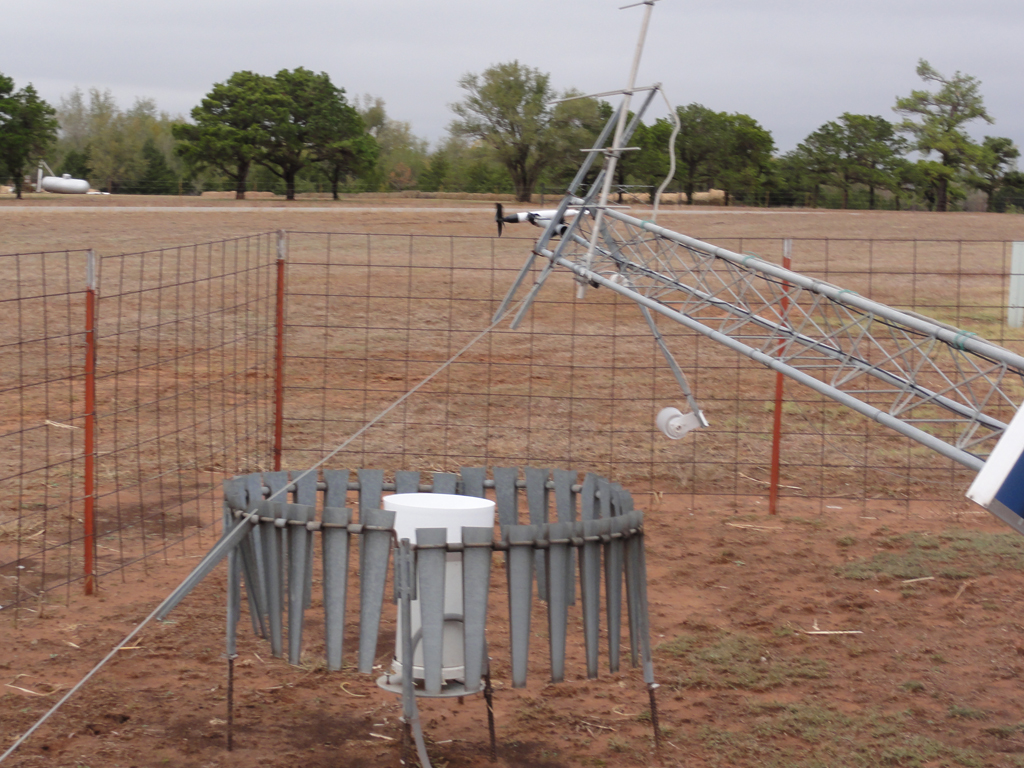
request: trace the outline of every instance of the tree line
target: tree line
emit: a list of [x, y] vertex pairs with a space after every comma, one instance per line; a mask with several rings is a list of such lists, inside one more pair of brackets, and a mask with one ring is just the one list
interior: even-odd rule
[[[549, 75], [514, 60], [459, 80], [463, 98], [450, 106], [454, 116], [446, 137], [432, 151], [407, 123], [390, 118], [383, 99], [367, 95], [352, 99], [325, 74], [298, 68], [269, 76], [241, 70], [211, 89], [187, 120], [158, 111], [152, 100], [140, 99], [123, 111], [108, 92], [75, 90], [52, 108], [28, 85], [16, 92], [13, 81], [0, 75], [0, 177], [10, 178], [18, 193], [39, 158], [47, 157], [56, 172], [88, 179], [95, 188], [112, 193], [189, 194], [224, 188], [243, 198], [247, 191], [266, 190], [294, 199], [297, 193], [405, 190], [508, 193], [525, 203], [540, 189], [558, 193], [574, 175], [581, 159], [580, 149], [591, 145], [614, 109], [606, 102], [581, 96], [576, 90], [554, 91]], [[926, 87], [896, 100], [894, 122], [879, 116], [846, 113], [814, 130], [793, 151], [777, 154], [772, 134], [748, 114], [717, 112], [697, 103], [675, 108], [675, 115], [639, 125], [614, 179], [620, 188], [654, 189], [670, 171], [669, 140], [675, 134], [675, 171], [670, 186], [692, 205], [697, 193], [720, 189], [724, 204], [882, 208], [923, 207], [940, 212], [961, 206], [972, 190], [984, 193], [988, 210], [1013, 210], [1024, 201], [1024, 176], [1015, 169], [1020, 150], [1007, 138], [988, 136], [976, 143], [965, 130], [973, 121], [994, 122], [984, 107], [979, 80], [959, 72], [946, 78], [922, 59], [916, 68]]]

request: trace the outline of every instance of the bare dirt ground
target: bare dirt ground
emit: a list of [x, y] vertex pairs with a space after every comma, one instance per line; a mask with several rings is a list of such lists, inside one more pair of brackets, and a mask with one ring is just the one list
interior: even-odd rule
[[[46, 197], [18, 202], [10, 198], [0, 198], [0, 253], [89, 248], [107, 253], [130, 252], [227, 238], [280, 229], [306, 229], [310, 231], [397, 233], [401, 234], [494, 235], [493, 203], [443, 200], [352, 198], [336, 203], [325, 200], [299, 201], [245, 201], [127, 196], [64, 198]], [[805, 237], [1024, 240], [1024, 216], [975, 213], [954, 213], [787, 210], [665, 206], [659, 215], [659, 223], [698, 237], [800, 238]], [[538, 232], [526, 224], [508, 229], [510, 235], [532, 237]], [[650, 207], [633, 208], [638, 218], [649, 218]], [[514, 203], [504, 203], [510, 210], [518, 209]], [[548, 199], [544, 204], [552, 207], [556, 201]]]
[[[787, 499], [779, 517], [768, 517], [764, 503], [741, 507], [727, 498], [665, 495], [637, 499], [646, 511], [649, 585], [662, 743], [661, 755], [654, 754], [647, 697], [637, 669], [585, 680], [579, 613], [572, 614], [567, 682], [547, 685], [546, 617], [539, 605], [534, 616], [531, 678], [526, 690], [510, 688], [505, 606], [494, 601], [489, 636], [495, 681], [499, 766], [1024, 766], [1022, 601], [1024, 597], [1024, 540], [965, 504], [916, 508], [914, 513], [851, 504], [846, 499]], [[12, 766], [399, 766], [401, 760], [398, 700], [355, 672], [327, 673], [320, 658], [318, 590], [307, 616], [307, 657], [299, 668], [270, 657], [266, 644], [244, 633], [236, 668], [235, 751], [225, 752], [224, 569], [219, 570], [164, 622], [151, 625], [6, 762]], [[285, 203], [107, 198], [84, 200], [0, 200], [0, 254], [86, 248], [112, 253], [178, 245], [278, 229], [413, 234], [492, 235], [491, 204], [417, 200]], [[107, 579], [98, 597], [35, 606], [0, 617], [6, 651], [0, 655], [0, 751], [12, 742], [144, 618], [196, 563], [197, 555], [170, 556], [168, 565], [128, 571], [123, 582]], [[1024, 239], [1024, 217], [990, 215], [697, 209], [665, 212], [660, 223], [703, 238], [826, 237]], [[420, 701], [435, 766], [489, 765], [486, 714], [479, 696], [461, 703]], [[393, 637], [384, 635], [378, 650], [380, 664], [387, 664]], [[493, 590], [503, 593], [503, 570], [496, 558]], [[530, 236], [536, 231], [523, 226], [510, 234]]]
[[[629, 669], [586, 681], [579, 616], [572, 614], [567, 682], [547, 684], [546, 619], [539, 604], [534, 614], [531, 677], [526, 690], [510, 689], [506, 611], [500, 597], [494, 604], [488, 633], [495, 680], [499, 766], [725, 766], [1014, 766], [1023, 764], [1021, 604], [1024, 599], [1024, 542], [984, 514], [936, 512], [919, 516], [881, 512], [871, 515], [836, 505], [804, 514], [792, 503], [776, 519], [754, 510], [732, 510], [717, 499], [666, 497], [648, 500], [647, 546], [662, 752], [654, 754], [648, 702], [638, 670]], [[307, 613], [307, 652], [300, 668], [272, 658], [265, 643], [244, 632], [236, 668], [235, 751], [225, 750], [224, 576], [221, 569], [164, 622], [149, 626], [9, 760], [13, 766], [317, 766], [401, 765], [399, 702], [365, 675], [324, 670], [318, 599]], [[128, 575], [128, 584], [110, 584], [97, 599], [82, 599], [5, 619], [4, 690], [0, 697], [5, 746], [24, 730], [159, 602], [196, 561], [172, 558], [170, 565]], [[485, 708], [480, 696], [464, 702], [421, 700], [421, 711], [435, 766], [489, 765]], [[377, 661], [387, 664], [393, 639], [387, 620]], [[495, 562], [494, 590], [503, 594], [503, 567]]]

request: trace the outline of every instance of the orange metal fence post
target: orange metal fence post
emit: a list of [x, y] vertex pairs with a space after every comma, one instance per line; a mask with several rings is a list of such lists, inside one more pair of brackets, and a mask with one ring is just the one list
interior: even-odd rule
[[[779, 489], [781, 454], [781, 433], [784, 375], [780, 372], [776, 372], [776, 378], [773, 429], [773, 436], [769, 499], [769, 515], [777, 514], [778, 493]], [[783, 240], [783, 266], [786, 270], [791, 268], [791, 260], [792, 240], [788, 238]], [[789, 303], [788, 292], [790, 287], [789, 283], [783, 282], [784, 295], [781, 300], [782, 322], [787, 322]], [[784, 342], [780, 339], [779, 346], [779, 353], [784, 348]]]
[[274, 471], [280, 471], [282, 464], [283, 418], [284, 333], [285, 295], [285, 282], [287, 247], [286, 233], [282, 230], [278, 232], [277, 249], [277, 285], [276, 318], [275, 376], [274, 410], [275, 410], [273, 459]]
[[87, 255], [86, 272], [85, 365], [85, 404], [84, 449], [85, 476], [84, 481], [84, 590], [86, 595], [92, 595], [95, 589], [95, 566], [94, 557], [96, 548], [95, 533], [95, 460], [96, 456], [95, 435], [96, 401], [96, 334], [95, 330], [97, 285], [95, 252], [91, 249]]

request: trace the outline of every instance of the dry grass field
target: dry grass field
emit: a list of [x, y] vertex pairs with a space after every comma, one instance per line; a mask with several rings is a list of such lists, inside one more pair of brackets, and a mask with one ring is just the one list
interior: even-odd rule
[[[649, 584], [663, 748], [653, 753], [646, 693], [636, 670], [585, 680], [579, 616], [571, 616], [568, 682], [546, 685], [546, 618], [538, 606], [530, 684], [523, 690], [510, 689], [505, 607], [495, 601], [488, 638], [494, 666], [500, 766], [1024, 766], [1024, 643], [1024, 540], [961, 501], [936, 502], [912, 483], [887, 497], [885, 472], [836, 468], [833, 477], [802, 478], [812, 492], [786, 499], [779, 517], [769, 517], [756, 484], [732, 494], [673, 493], [687, 477], [657, 487], [637, 479], [637, 503], [647, 514]], [[7, 762], [11, 766], [355, 766], [400, 765], [398, 701], [355, 672], [327, 673], [318, 657], [317, 597], [309, 614], [308, 659], [298, 669], [272, 657], [262, 641], [243, 638], [236, 685], [236, 751], [224, 751], [223, 573], [218, 571], [163, 623], [150, 627]], [[491, 236], [491, 204], [428, 200], [305, 202], [92, 198], [0, 201], [0, 254], [90, 248], [108, 255], [272, 231]], [[0, 611], [8, 651], [0, 659], [0, 749], [5, 748], [159, 602], [196, 562], [197, 552], [173, 553], [162, 563], [107, 582], [98, 597], [42, 602], [17, 620]], [[731, 247], [758, 252], [780, 237], [832, 240], [1024, 240], [1024, 216], [716, 209], [666, 210], [658, 223]], [[301, 434], [291, 458], [297, 463], [410, 386], [448, 347], [405, 335], [398, 350], [427, 349], [423, 361], [394, 373], [384, 361], [368, 369], [358, 398], [340, 388], [329, 395], [340, 422]], [[421, 708], [435, 766], [489, 765], [484, 703], [472, 697], [464, 703], [422, 701]], [[894, 265], [865, 254], [849, 271], [875, 264], [882, 279], [857, 278], [856, 290], [886, 302], [917, 289], [943, 313], [951, 286], [939, 262]], [[373, 457], [388, 440], [411, 468], [454, 468], [477, 439], [424, 441], [406, 430], [383, 426], [379, 443], [364, 444], [358, 459]], [[537, 397], [561, 397], [567, 382], [556, 361], [560, 342], [518, 350], [512, 338], [489, 345], [481, 357], [534, 358], [529, 374]], [[768, 376], [731, 365], [696, 376], [696, 387], [713, 403], [760, 397]], [[723, 463], [699, 459], [718, 450], [714, 431], [656, 450], [684, 454], [694, 471], [723, 472]], [[451, 398], [474, 384], [471, 366], [444, 384], [451, 424], [474, 409], [473, 398]], [[988, 336], [997, 322], [982, 298], [971, 311], [947, 318]], [[326, 368], [305, 371], [290, 384], [311, 390], [310, 409], [330, 376]], [[555, 463], [561, 425], [554, 419], [542, 444], [522, 448]], [[575, 444], [571, 467], [607, 461], [604, 447]], [[612, 359], [651, 369], [651, 353], [623, 344]], [[879, 485], [869, 505], [840, 490], [843, 482]], [[568, 304], [553, 301], [538, 308], [539, 322], [568, 318]], [[387, 308], [366, 304], [350, 309], [354, 323]], [[422, 306], [427, 316], [455, 289], [447, 285]], [[412, 406], [403, 424], [440, 418]], [[763, 446], [747, 446], [743, 465], [760, 463]], [[684, 360], [684, 366], [714, 354], [705, 344]], [[608, 441], [605, 425], [586, 425], [595, 440]], [[305, 274], [312, 313], [317, 274]], [[724, 409], [717, 422], [739, 435]], [[352, 298], [370, 288], [349, 280]], [[495, 592], [501, 593], [502, 568], [495, 568]], [[801, 437], [792, 435], [787, 446], [799, 453]], [[821, 410], [822, 423], [845, 415]], [[736, 488], [737, 479], [720, 478], [721, 488]], [[524, 225], [509, 235], [533, 235]], [[392, 639], [383, 638], [381, 664]]]

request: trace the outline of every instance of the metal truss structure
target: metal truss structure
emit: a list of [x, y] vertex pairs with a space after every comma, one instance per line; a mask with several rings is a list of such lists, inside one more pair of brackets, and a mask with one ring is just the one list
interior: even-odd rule
[[[677, 369], [650, 315], [653, 311], [779, 372], [977, 471], [1006, 427], [1005, 414], [1014, 412], [1024, 387], [1024, 358], [973, 334], [915, 314], [899, 311], [837, 286], [783, 268], [754, 256], [735, 253], [606, 208], [596, 253], [590, 254], [588, 235], [596, 220], [587, 206], [553, 248], [543, 236], [529, 262], [540, 256], [549, 259], [533, 288], [534, 295], [554, 267], [567, 268], [588, 285], [603, 286], [637, 302], [672, 365]], [[680, 377], [695, 414], [699, 411]], [[569, 204], [585, 205], [583, 200], [569, 198]]]
[[[794, 272], [755, 256], [733, 252], [630, 216], [608, 202], [610, 180], [634, 130], [661, 86], [638, 88], [631, 84], [623, 93], [623, 103], [598, 138], [557, 209], [543, 214], [544, 232], [496, 314], [503, 315], [539, 258], [546, 261], [513, 321], [516, 326], [554, 268], [571, 269], [579, 282], [578, 298], [583, 296], [587, 286], [602, 286], [637, 302], [696, 416], [692, 425], [707, 425], [651, 314], [655, 312], [781, 373], [974, 470], [980, 469], [1024, 395], [1024, 358], [985, 340], [973, 333], [876, 302], [841, 287]], [[646, 99], [630, 122], [625, 121], [631, 95], [646, 92]], [[598, 156], [605, 160], [593, 181], [585, 185]]]

